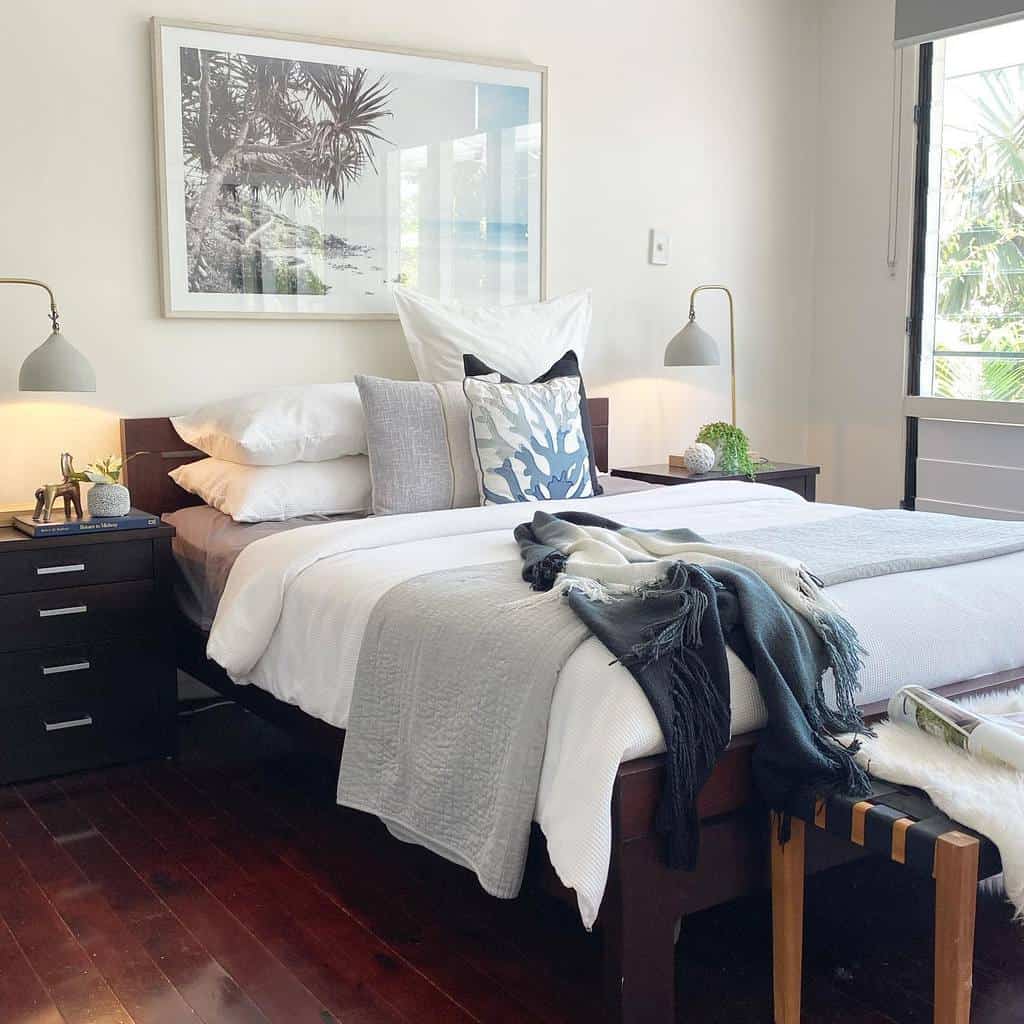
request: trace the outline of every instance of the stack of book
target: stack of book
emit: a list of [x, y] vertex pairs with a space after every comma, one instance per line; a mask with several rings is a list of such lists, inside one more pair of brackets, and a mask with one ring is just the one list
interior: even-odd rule
[[160, 525], [159, 517], [133, 508], [125, 516], [113, 517], [94, 517], [86, 513], [79, 519], [73, 515], [66, 519], [63, 512], [53, 511], [50, 522], [45, 523], [33, 520], [30, 512], [24, 512], [13, 515], [13, 524], [15, 528], [32, 537], [38, 538], [148, 528]]

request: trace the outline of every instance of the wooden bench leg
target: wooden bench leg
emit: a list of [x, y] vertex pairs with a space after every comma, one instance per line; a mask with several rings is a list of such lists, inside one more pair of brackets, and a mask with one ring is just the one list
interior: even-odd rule
[[791, 822], [791, 839], [783, 846], [778, 839], [779, 816], [773, 813], [771, 823], [771, 874], [772, 896], [774, 1024], [799, 1024], [801, 1007], [805, 865], [805, 824], [795, 818]]
[[933, 875], [936, 883], [934, 1017], [935, 1024], [969, 1024], [973, 973], [974, 939], [980, 846], [978, 840], [954, 830], [939, 837], [936, 842]]

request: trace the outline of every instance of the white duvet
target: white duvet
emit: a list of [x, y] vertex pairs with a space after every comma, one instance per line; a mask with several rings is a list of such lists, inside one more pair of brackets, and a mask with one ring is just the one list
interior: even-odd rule
[[[251, 683], [335, 726], [345, 726], [363, 632], [375, 604], [391, 586], [424, 572], [520, 557], [511, 530], [534, 511], [529, 505], [500, 505], [314, 525], [258, 540], [243, 551], [231, 572], [211, 633], [207, 652], [239, 683]], [[854, 581], [829, 588], [829, 594], [843, 605], [869, 654], [861, 676], [863, 704], [885, 698], [901, 685], [936, 686], [1024, 664], [1024, 629], [1019, 625], [1024, 552], [956, 566]], [[546, 836], [550, 860], [563, 883], [576, 891], [583, 924], [589, 929], [597, 916], [607, 879], [611, 841], [610, 800], [619, 763], [664, 750], [660, 728], [637, 683], [593, 637], [569, 659], [556, 685], [535, 818]], [[704, 535], [853, 514], [859, 509], [808, 503], [793, 493], [764, 485], [733, 482], [708, 482], [570, 502], [545, 502], [546, 511], [577, 508], [639, 527], [688, 527]], [[753, 730], [764, 724], [764, 708], [753, 677], [730, 653], [733, 735]]]

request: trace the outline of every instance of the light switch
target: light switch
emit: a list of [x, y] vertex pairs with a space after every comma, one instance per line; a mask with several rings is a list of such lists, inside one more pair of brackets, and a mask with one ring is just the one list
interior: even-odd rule
[[668, 232], [651, 229], [649, 243], [649, 263], [652, 265], [665, 266], [669, 264], [670, 248], [670, 237]]

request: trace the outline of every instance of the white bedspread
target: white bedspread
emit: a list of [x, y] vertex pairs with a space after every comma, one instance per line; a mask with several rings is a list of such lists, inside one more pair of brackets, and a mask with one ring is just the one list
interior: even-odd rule
[[[231, 573], [211, 632], [208, 653], [240, 683], [252, 683], [338, 727], [346, 723], [363, 631], [375, 602], [393, 585], [423, 572], [520, 557], [511, 530], [532, 513], [530, 506], [508, 505], [442, 511], [312, 526], [259, 540], [242, 552]], [[862, 703], [883, 699], [903, 684], [935, 686], [1024, 664], [1024, 630], [1020, 629], [1021, 586], [1024, 581], [1024, 552], [956, 566], [849, 582], [829, 589], [829, 595], [841, 602], [870, 654], [862, 675]], [[576, 890], [583, 923], [589, 929], [596, 918], [607, 879], [611, 844], [610, 797], [619, 763], [665, 749], [652, 709], [626, 668], [611, 664], [608, 650], [593, 637], [582, 645], [566, 665], [556, 686], [535, 817], [546, 837], [551, 861], [563, 883]], [[546, 502], [546, 511], [577, 508], [640, 527], [688, 527], [704, 535], [853, 514], [859, 509], [808, 503], [793, 493], [759, 484], [708, 482], [571, 502]], [[750, 731], [764, 724], [764, 709], [753, 677], [730, 653], [733, 734]]]

